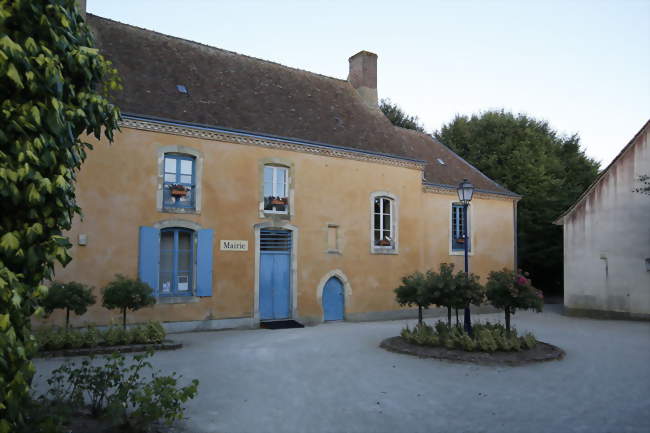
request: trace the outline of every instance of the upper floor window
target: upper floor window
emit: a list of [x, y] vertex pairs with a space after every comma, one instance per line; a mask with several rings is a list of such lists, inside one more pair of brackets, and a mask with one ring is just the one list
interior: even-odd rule
[[468, 221], [467, 228], [467, 237], [465, 237], [464, 232], [465, 222], [463, 205], [459, 203], [452, 204], [451, 225], [452, 251], [459, 251], [464, 250], [466, 241], [467, 243], [468, 251], [471, 247], [470, 240], [471, 239], [470, 232], [470, 226]]
[[395, 207], [393, 198], [383, 196], [378, 196], [374, 198], [373, 222], [373, 245], [375, 249], [384, 249], [391, 250], [395, 249], [396, 242], [395, 229]]
[[289, 200], [289, 169], [286, 167], [271, 165], [264, 165], [264, 213], [279, 213], [284, 214], [288, 212]]
[[162, 295], [174, 296], [185, 295], [192, 295], [194, 283], [194, 260], [195, 250], [194, 231], [188, 229], [178, 228], [168, 228], [160, 231], [160, 250], [159, 283], [159, 293]]
[[191, 156], [167, 153], [164, 157], [163, 190], [163, 208], [186, 208], [193, 209], [195, 206], [195, 158]]

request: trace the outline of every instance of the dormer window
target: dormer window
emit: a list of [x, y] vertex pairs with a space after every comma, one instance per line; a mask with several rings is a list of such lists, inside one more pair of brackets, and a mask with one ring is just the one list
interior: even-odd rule
[[264, 213], [270, 213], [287, 214], [289, 205], [289, 191], [288, 180], [289, 170], [287, 167], [272, 165], [264, 165]]

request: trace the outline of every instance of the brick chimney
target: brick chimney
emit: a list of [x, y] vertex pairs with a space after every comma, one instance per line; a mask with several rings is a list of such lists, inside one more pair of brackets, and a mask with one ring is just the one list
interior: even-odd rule
[[366, 104], [375, 109], [378, 105], [377, 82], [377, 55], [367, 51], [361, 51], [349, 58], [349, 71], [348, 80], [357, 91]]

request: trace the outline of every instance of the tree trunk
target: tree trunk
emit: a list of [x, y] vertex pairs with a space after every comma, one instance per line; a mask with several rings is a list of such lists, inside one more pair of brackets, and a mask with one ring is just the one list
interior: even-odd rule
[[422, 306], [420, 305], [418, 305], [418, 319], [419, 325], [422, 325], [423, 319], [423, 315]]
[[69, 308], [66, 308], [66, 332], [69, 328]]
[[123, 329], [126, 330], [126, 308], [123, 308]]
[[505, 309], [505, 316], [506, 330], [509, 335], [510, 332], [510, 310], [509, 306], [506, 306]]
[[459, 319], [458, 308], [455, 309], [456, 322], [456, 326], [459, 326]]
[[447, 307], [448, 313], [448, 327], [451, 328], [452, 313], [452, 309], [451, 306], [449, 306]]

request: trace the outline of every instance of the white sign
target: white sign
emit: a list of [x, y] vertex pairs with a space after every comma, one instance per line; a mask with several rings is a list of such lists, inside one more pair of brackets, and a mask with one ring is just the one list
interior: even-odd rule
[[248, 241], [244, 240], [220, 240], [220, 250], [225, 251], [248, 251]]

